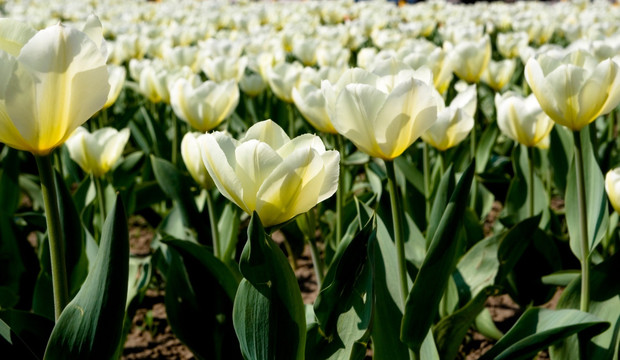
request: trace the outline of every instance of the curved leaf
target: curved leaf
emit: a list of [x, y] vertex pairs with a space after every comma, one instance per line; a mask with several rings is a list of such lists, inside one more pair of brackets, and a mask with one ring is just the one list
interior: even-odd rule
[[53, 330], [48, 343], [44, 359], [108, 359], [112, 358], [119, 342], [122, 331], [127, 291], [127, 283], [129, 263], [129, 250], [127, 220], [120, 196], [105, 221], [99, 249], [93, 269], [88, 275], [80, 290], [74, 298], [62, 312]]

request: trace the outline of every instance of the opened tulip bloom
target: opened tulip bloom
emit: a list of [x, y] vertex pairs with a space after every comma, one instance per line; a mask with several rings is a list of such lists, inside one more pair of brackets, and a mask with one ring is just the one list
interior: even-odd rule
[[611, 170], [606, 174], [605, 181], [605, 188], [609, 199], [612, 205], [616, 212], [620, 213], [620, 168], [616, 168]]
[[234, 140], [229, 134], [222, 132], [207, 133], [198, 138], [204, 164], [221, 194], [250, 214], [256, 211], [263, 225], [270, 226], [281, 224], [299, 214], [307, 212], [318, 203], [332, 196], [337, 190], [340, 154], [336, 151], [326, 151], [323, 143], [320, 138], [314, 135], [306, 134], [290, 139], [280, 127], [269, 119], [251, 126], [241, 140]]
[[477, 101], [476, 86], [472, 85], [457, 95], [452, 101], [450, 106], [439, 109], [436, 122], [421, 136], [424, 141], [440, 151], [444, 151], [457, 145], [464, 140], [474, 127], [474, 115], [476, 111]]
[[530, 59], [527, 63], [525, 69], [525, 76], [542, 109], [553, 121], [574, 131], [580, 130], [601, 115], [607, 114], [620, 103], [620, 73], [618, 63], [613, 59], [609, 59], [599, 62], [594, 56], [583, 50], [577, 50], [559, 58], [550, 55], [542, 54], [536, 59]]
[[292, 97], [295, 104], [304, 118], [317, 130], [326, 133], [336, 134], [337, 132], [331, 122], [327, 109], [327, 102], [321, 89], [310, 82], [303, 82], [292, 90]]
[[[357, 67], [344, 73], [334, 89], [323, 89], [332, 93], [336, 100], [328, 109], [333, 114], [331, 118], [334, 128], [342, 135], [350, 140], [362, 151], [371, 156], [391, 161], [400, 155], [434, 123], [437, 117], [437, 99], [439, 95], [433, 86], [430, 70], [426, 69], [428, 74], [426, 81], [416, 78], [413, 70], [400, 70], [390, 74], [376, 74]], [[385, 69], [381, 65], [374, 69]], [[324, 82], [323, 87], [330, 86]]]
[[230, 80], [219, 83], [211, 81], [207, 81], [195, 87], [190, 80], [180, 79], [175, 82], [170, 91], [170, 99], [173, 110], [177, 116], [188, 123], [195, 129], [201, 132], [210, 131], [216, 127], [233, 113], [239, 102], [239, 90], [237, 84], [234, 80]]
[[87, 23], [84, 32], [58, 24], [37, 32], [19, 49], [19, 53], [15, 58], [11, 53], [15, 53], [20, 44], [12, 42], [10, 50], [0, 45], [0, 66], [0, 141], [16, 149], [28, 151], [36, 155], [46, 155], [65, 142], [75, 129], [85, 122], [106, 103], [109, 91], [108, 76], [101, 26], [97, 18], [91, 17]]
[[541, 148], [548, 148], [549, 144], [549, 133], [551, 132], [554, 122], [543, 112], [533, 93], [524, 98], [514, 92], [508, 92], [502, 95], [496, 94], [495, 99], [495, 103], [497, 111], [497, 123], [500, 130], [506, 136], [515, 141], [528, 147], [535, 146]]
[[108, 127], [96, 130], [91, 134], [84, 127], [79, 127], [67, 141], [66, 143], [70, 156], [84, 171], [97, 177], [101, 177], [107, 173], [119, 159], [130, 136], [130, 132], [128, 128], [119, 131], [113, 128]]

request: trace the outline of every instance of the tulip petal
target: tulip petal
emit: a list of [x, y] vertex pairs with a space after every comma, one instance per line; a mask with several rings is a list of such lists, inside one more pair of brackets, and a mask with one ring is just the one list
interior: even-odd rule
[[383, 155], [376, 141], [374, 128], [378, 113], [387, 98], [388, 95], [378, 90], [373, 86], [362, 84], [348, 84], [341, 92], [336, 102], [336, 117], [332, 121], [334, 126], [338, 131], [342, 135], [350, 140], [361, 150], [372, 156], [379, 157]]
[[281, 127], [271, 120], [265, 120], [255, 124], [249, 128], [244, 136], [240, 141], [243, 142], [253, 139], [269, 144], [273, 150], [276, 150], [291, 140]]
[[268, 144], [254, 139], [242, 143], [236, 148], [235, 153], [236, 161], [235, 172], [243, 190], [243, 200], [247, 208], [252, 211], [257, 209], [256, 204], [258, 193], [261, 186], [265, 180], [274, 170], [278, 165], [282, 163], [282, 159], [275, 150], [271, 148]]
[[566, 125], [563, 114], [558, 105], [556, 98], [554, 94], [554, 90], [546, 80], [540, 64], [535, 59], [531, 58], [527, 63], [525, 69], [525, 77], [532, 91], [535, 95], [543, 111], [552, 119], [559, 124]]
[[22, 48], [28, 41], [31, 38], [36, 34], [36, 30], [25, 23], [9, 18], [2, 18], [0, 21], [0, 49], [5, 51], [13, 56], [17, 57], [19, 54]]
[[228, 135], [221, 132], [216, 132], [202, 135], [198, 138], [203, 162], [208, 172], [222, 195], [227, 198], [248, 213], [252, 213], [252, 210], [248, 209], [242, 200], [243, 190], [241, 183], [234, 171], [236, 164], [235, 151], [236, 145], [234, 140]]

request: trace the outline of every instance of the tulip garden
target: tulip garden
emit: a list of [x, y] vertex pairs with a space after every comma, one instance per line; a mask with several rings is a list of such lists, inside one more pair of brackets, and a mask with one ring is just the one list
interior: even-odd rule
[[[620, 328], [620, 262], [618, 229], [620, 206], [620, 7], [606, 1], [531, 2], [458, 4], [435, 0], [412, 5], [378, 1], [283, 2], [147, 1], [34, 2], [2, 1], [0, 28], [0, 359], [121, 359], [133, 319], [149, 291], [161, 292], [169, 329], [196, 359], [392, 359], [618, 359]], [[501, 296], [518, 309], [507, 326], [498, 326], [485, 303]], [[474, 335], [491, 345], [475, 356], [464, 350]], [[305, 256], [312, 275], [304, 281], [294, 274]], [[146, 250], [135, 251], [136, 232], [146, 228]], [[309, 282], [317, 291], [301, 299]], [[155, 331], [147, 316], [142, 329]]]

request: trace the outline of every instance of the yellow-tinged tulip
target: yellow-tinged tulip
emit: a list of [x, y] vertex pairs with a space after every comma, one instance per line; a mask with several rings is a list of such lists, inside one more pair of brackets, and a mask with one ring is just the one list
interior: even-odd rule
[[322, 132], [336, 134], [337, 132], [331, 122], [327, 109], [327, 104], [323, 93], [320, 87], [318, 87], [310, 82], [303, 82], [297, 87], [293, 88], [292, 92], [292, 96], [295, 104], [304, 118], [316, 129]]
[[188, 171], [192, 177], [202, 188], [209, 189], [213, 188], [214, 183], [203, 162], [199, 144], [197, 140], [199, 136], [203, 135], [203, 133], [196, 133], [187, 133], [184, 137], [181, 143], [181, 152], [182, 158]]
[[549, 134], [554, 124], [552, 120], [543, 112], [533, 93], [525, 98], [513, 92], [507, 92], [502, 95], [496, 94], [495, 99], [495, 103], [497, 111], [497, 123], [499, 128], [502, 133], [511, 139], [524, 145], [529, 147], [536, 146], [540, 148], [548, 148], [549, 144]]
[[[20, 44], [31, 32], [25, 27], [15, 27], [16, 32], [10, 37], [0, 41], [0, 62], [0, 141], [16, 149], [28, 151], [36, 155], [46, 155], [66, 141], [74, 130], [86, 121], [105, 104], [109, 91], [105, 46], [102, 35], [101, 24], [96, 17], [91, 16], [86, 23], [85, 28], [81, 31], [58, 24], [37, 32], [25, 44]], [[10, 55], [19, 52], [17, 56]]]
[[114, 104], [118, 98], [125, 82], [126, 78], [126, 71], [124, 67], [115, 65], [108, 65], [110, 89], [104, 108], [108, 108]]
[[474, 124], [474, 115], [476, 111], [477, 103], [476, 85], [472, 85], [465, 90], [459, 93], [452, 101], [449, 107], [439, 109], [436, 122], [421, 136], [424, 141], [440, 151], [444, 151], [457, 145], [464, 140], [473, 128]]
[[251, 97], [257, 96], [264, 92], [267, 86], [267, 84], [259, 73], [250, 73], [246, 72], [239, 83], [239, 88], [247, 95]]
[[224, 196], [236, 204], [249, 214], [256, 211], [264, 226], [271, 226], [283, 223], [297, 215], [308, 211], [318, 203], [330, 197], [336, 192], [338, 182], [340, 154], [336, 151], [326, 151], [323, 142], [316, 135], [304, 134], [291, 140], [280, 127], [269, 119], [253, 125], [239, 142], [226, 133], [217, 132], [201, 135], [198, 139], [204, 164], [218, 189]]
[[605, 188], [608, 195], [610, 201], [616, 212], [620, 213], [620, 168], [616, 168], [611, 170], [606, 174], [605, 181]]
[[298, 82], [302, 72], [303, 68], [300, 63], [294, 62], [296, 63], [281, 63], [268, 70], [267, 74], [268, 82], [274, 94], [281, 100], [289, 103], [293, 103], [292, 90]]
[[531, 58], [527, 63], [525, 69], [525, 76], [527, 81], [542, 109], [553, 121], [574, 131], [580, 130], [601, 115], [607, 114], [620, 103], [620, 76], [619, 65], [615, 60], [609, 59], [599, 62], [590, 54], [583, 50], [578, 50], [565, 55], [562, 59], [543, 54], [536, 59]]
[[177, 116], [191, 125], [192, 127], [201, 132], [211, 131], [232, 114], [238, 105], [239, 99], [239, 90], [237, 84], [234, 80], [230, 80], [219, 83], [208, 81], [196, 86], [192, 82], [182, 78], [174, 83], [170, 90], [170, 99], [173, 110]]
[[327, 100], [332, 102], [328, 107], [333, 126], [342, 135], [349, 139], [361, 150], [369, 155], [387, 160], [392, 160], [401, 154], [434, 123], [437, 117], [437, 106], [439, 94], [432, 85], [432, 74], [428, 68], [415, 72], [404, 64], [393, 61], [389, 61], [376, 65], [375, 74], [359, 68], [347, 70], [332, 89], [325, 80], [322, 85]]
[[448, 51], [448, 61], [455, 74], [461, 79], [471, 83], [477, 83], [488, 64], [491, 58], [491, 46], [489, 36], [485, 36], [477, 41], [462, 41]]
[[506, 59], [496, 62], [491, 60], [482, 75], [481, 79], [493, 89], [496, 91], [499, 91], [505, 87], [511, 79], [515, 71], [516, 65], [516, 60], [512, 59]]
[[66, 142], [70, 156], [85, 172], [90, 173], [97, 177], [101, 177], [111, 169], [114, 164], [118, 161], [129, 138], [130, 132], [128, 128], [119, 131], [113, 128], [108, 127], [97, 130], [91, 134], [84, 127], [78, 127]]
[[239, 82], [243, 76], [249, 60], [245, 57], [235, 58], [220, 56], [222, 57], [210, 58], [206, 58], [203, 63], [202, 68], [203, 72], [207, 75], [210, 80], [217, 82], [221, 82], [233, 79], [237, 82]]
[[510, 32], [508, 33], [501, 33], [497, 34], [497, 39], [496, 43], [498, 51], [504, 58], [514, 58], [519, 57], [521, 49], [528, 47], [529, 37], [526, 32]]

